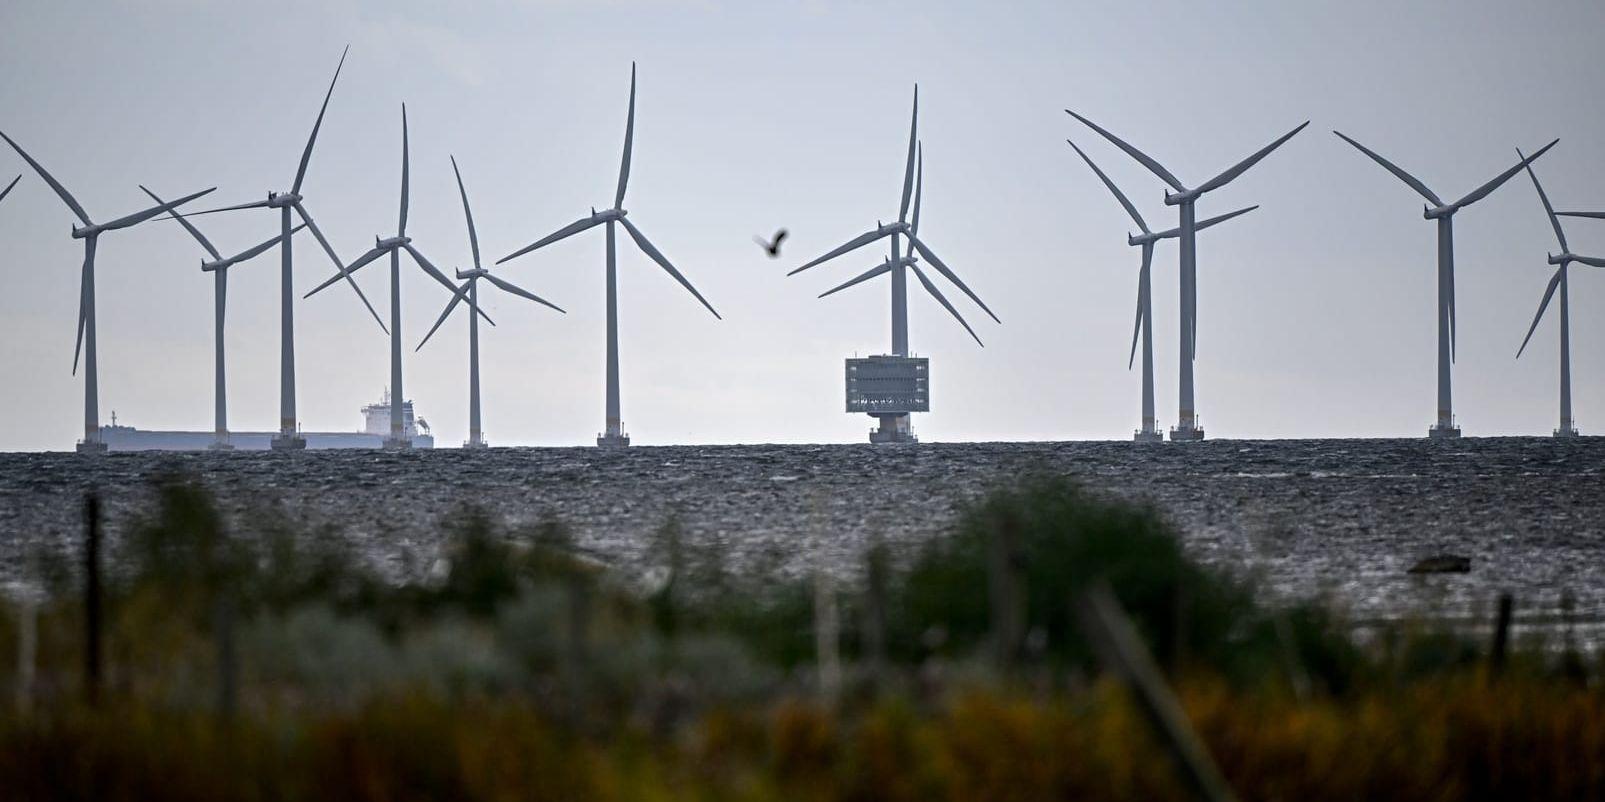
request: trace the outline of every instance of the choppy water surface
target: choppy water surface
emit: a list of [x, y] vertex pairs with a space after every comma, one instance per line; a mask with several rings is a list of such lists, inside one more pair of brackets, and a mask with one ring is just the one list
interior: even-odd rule
[[[1278, 594], [1328, 594], [1362, 620], [1422, 614], [1481, 618], [1501, 589], [1513, 591], [1526, 621], [1555, 620], [1569, 594], [1579, 621], [1605, 621], [1605, 437], [1576, 440], [1501, 438], [1437, 442], [1421, 440], [1223, 441], [1142, 447], [1126, 442], [1087, 443], [642, 447], [616, 452], [571, 448], [465, 451], [145, 454], [0, 454], [0, 580], [23, 578], [29, 553], [44, 545], [74, 549], [81, 533], [81, 496], [92, 485], [107, 499], [107, 528], [113, 538], [150, 505], [150, 477], [173, 469], [198, 476], [216, 493], [237, 527], [270, 508], [308, 527], [330, 527], [378, 564], [398, 574], [433, 562], [445, 519], [474, 503], [514, 529], [554, 515], [572, 525], [583, 547], [602, 560], [637, 569], [653, 531], [677, 514], [689, 540], [725, 545], [736, 564], [755, 558], [798, 570], [819, 565], [850, 573], [872, 532], [900, 546], [916, 543], [951, 524], [957, 506], [1032, 469], [1071, 474], [1096, 490], [1154, 502], [1180, 526], [1190, 551], [1207, 562], [1256, 573]], [[1412, 577], [1405, 570], [1422, 556], [1445, 551], [1473, 558], [1467, 575]]]

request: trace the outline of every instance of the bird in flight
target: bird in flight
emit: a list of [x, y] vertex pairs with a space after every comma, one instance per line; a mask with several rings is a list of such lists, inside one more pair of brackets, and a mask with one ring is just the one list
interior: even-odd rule
[[779, 249], [782, 242], [788, 235], [788, 231], [782, 227], [775, 234], [771, 242], [755, 235], [753, 239], [758, 244], [764, 249], [771, 258], [779, 258]]

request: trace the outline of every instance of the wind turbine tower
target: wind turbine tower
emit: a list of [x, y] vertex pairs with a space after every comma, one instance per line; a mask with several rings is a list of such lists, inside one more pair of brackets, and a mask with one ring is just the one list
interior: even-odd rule
[[1195, 221], [1195, 202], [1205, 194], [1228, 184], [1310, 124], [1306, 121], [1250, 156], [1196, 187], [1189, 189], [1173, 174], [1154, 159], [1074, 111], [1066, 109], [1068, 114], [1085, 124], [1147, 168], [1174, 190], [1166, 193], [1165, 204], [1179, 208], [1180, 272], [1180, 332], [1179, 421], [1171, 431], [1171, 439], [1177, 441], [1203, 440], [1205, 433], [1199, 422], [1194, 399], [1194, 365], [1196, 354], [1196, 256], [1195, 237], [1199, 226]]
[[1433, 205], [1424, 207], [1423, 217], [1437, 222], [1438, 262], [1437, 269], [1438, 283], [1437, 419], [1428, 432], [1429, 438], [1455, 438], [1461, 435], [1454, 416], [1452, 404], [1451, 367], [1455, 357], [1456, 326], [1455, 313], [1453, 215], [1461, 209], [1485, 197], [1550, 149], [1559, 140], [1555, 140], [1453, 203], [1446, 203], [1421, 181], [1375, 152], [1340, 132], [1332, 132], [1366, 155], [1408, 185]]
[[[917, 136], [918, 92], [916, 84], [900, 211], [896, 223], [878, 223], [876, 228], [789, 272], [788, 277], [883, 238], [890, 237], [890, 255], [882, 264], [822, 294], [821, 298], [879, 275], [891, 274], [891, 354], [846, 361], [846, 396], [848, 413], [867, 413], [878, 420], [878, 428], [870, 432], [870, 443], [916, 442], [910, 423], [911, 413], [929, 411], [929, 376], [928, 359], [912, 357], [908, 348], [907, 271], [911, 269], [924, 288], [981, 344], [979, 337], [918, 266], [915, 252], [958, 288], [996, 322], [1002, 322], [918, 236], [920, 188], [923, 171], [922, 147]], [[904, 257], [900, 248], [902, 236], [908, 239], [911, 251]], [[913, 200], [913, 223], [909, 222], [911, 195]]]
[[71, 236], [84, 242], [84, 260], [82, 264], [79, 311], [73, 370], [76, 374], [80, 349], [84, 357], [85, 371], [84, 439], [76, 445], [78, 453], [101, 453], [108, 449], [101, 436], [98, 414], [98, 375], [95, 300], [95, 262], [99, 237], [106, 232], [130, 227], [210, 193], [212, 188], [101, 224], [93, 223], [84, 209], [64, 187], [14, 141], [0, 131], [0, 136], [25, 160], [56, 193], [83, 225], [72, 227]]
[[454, 157], [451, 158], [464, 208], [474, 267], [469, 271], [456, 270], [457, 279], [464, 281], [430, 330], [414, 351], [420, 350], [445, 321], [466, 295], [470, 311], [469, 320], [469, 411], [470, 433], [464, 447], [468, 449], [480, 449], [488, 447], [483, 436], [480, 402], [478, 327], [480, 312], [478, 304], [478, 280], [483, 279], [504, 291], [544, 305], [563, 314], [565, 310], [494, 275], [482, 267], [476, 229], [461, 175]]
[[620, 405], [615, 224], [621, 225], [641, 250], [689, 292], [718, 319], [719, 314], [690, 283], [627, 217], [628, 212], [623, 206], [631, 164], [636, 86], [635, 66], [632, 61], [631, 85], [623, 154], [614, 203], [611, 208], [598, 212], [593, 208], [591, 214], [497, 261], [498, 265], [595, 226], [606, 224], [606, 374], [605, 429], [596, 439], [599, 447], [623, 447], [630, 445], [630, 439], [623, 429]]
[[[1137, 305], [1131, 353], [1128, 357], [1128, 370], [1132, 367], [1140, 335], [1142, 348], [1142, 426], [1134, 432], [1134, 441], [1141, 443], [1162, 442], [1165, 437], [1158, 427], [1155, 410], [1152, 338], [1151, 265], [1155, 247], [1160, 240], [1180, 237], [1180, 227], [1153, 233], [1127, 196], [1108, 177], [1073, 141], [1066, 140], [1116, 198], [1142, 232], [1139, 236], [1128, 233], [1128, 245], [1142, 248], [1138, 282]], [[1196, 230], [1200, 231], [1258, 208], [1251, 206], [1197, 223]]]

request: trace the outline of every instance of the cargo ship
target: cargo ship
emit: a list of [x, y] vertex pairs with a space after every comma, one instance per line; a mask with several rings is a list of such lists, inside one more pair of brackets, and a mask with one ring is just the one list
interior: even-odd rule
[[[145, 430], [119, 424], [113, 411], [111, 425], [101, 427], [101, 436], [109, 451], [198, 451], [210, 449], [217, 439], [213, 431], [167, 431]], [[352, 432], [300, 432], [308, 449], [380, 449], [389, 434], [391, 396], [387, 389], [381, 400], [362, 407], [363, 429]], [[427, 421], [415, 416], [413, 402], [407, 399], [402, 405], [405, 436], [410, 440], [413, 448], [434, 448], [434, 441]], [[268, 450], [278, 432], [229, 432], [228, 443], [235, 450]]]

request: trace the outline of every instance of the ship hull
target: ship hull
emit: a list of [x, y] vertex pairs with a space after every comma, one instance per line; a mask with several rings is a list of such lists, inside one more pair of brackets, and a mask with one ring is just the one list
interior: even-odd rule
[[[215, 433], [208, 431], [165, 431], [143, 430], [127, 426], [104, 426], [101, 430], [108, 450], [114, 452], [141, 451], [203, 451], [211, 449], [216, 440]], [[306, 448], [315, 450], [336, 449], [381, 449], [385, 436], [361, 432], [301, 432], [306, 441]], [[270, 449], [272, 440], [278, 432], [230, 432], [227, 443], [235, 450], [265, 451]], [[416, 434], [411, 439], [413, 448], [434, 448], [434, 438], [427, 434]]]

